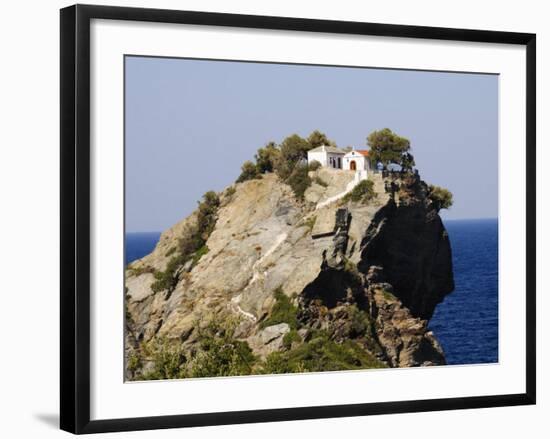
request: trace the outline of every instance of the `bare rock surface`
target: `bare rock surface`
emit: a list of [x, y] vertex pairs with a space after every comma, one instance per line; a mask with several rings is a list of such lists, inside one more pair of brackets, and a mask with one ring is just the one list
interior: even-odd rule
[[288, 323], [281, 323], [267, 327], [248, 339], [248, 343], [253, 349], [256, 352], [264, 359], [270, 353], [283, 350], [284, 346], [283, 338], [290, 330]]

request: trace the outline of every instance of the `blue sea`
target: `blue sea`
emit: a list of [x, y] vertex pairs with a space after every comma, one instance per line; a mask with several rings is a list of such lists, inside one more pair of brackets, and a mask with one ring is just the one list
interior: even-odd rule
[[159, 232], [139, 232], [137, 233], [126, 233], [125, 240], [125, 265], [143, 257], [153, 251], [160, 237], [161, 233]]
[[[488, 220], [461, 220], [445, 221], [452, 248], [455, 289], [437, 308], [429, 326], [441, 344], [445, 352], [447, 363], [452, 365], [465, 364], [494, 363], [498, 361], [498, 223], [496, 219]], [[161, 234], [157, 232], [149, 233], [128, 233], [126, 237], [126, 264], [147, 255], [153, 250]]]
[[443, 347], [448, 364], [473, 364], [498, 362], [498, 219], [488, 219], [486, 220], [464, 220], [444, 221], [450, 238], [453, 255], [453, 267], [455, 283], [455, 290], [438, 305], [429, 326]]

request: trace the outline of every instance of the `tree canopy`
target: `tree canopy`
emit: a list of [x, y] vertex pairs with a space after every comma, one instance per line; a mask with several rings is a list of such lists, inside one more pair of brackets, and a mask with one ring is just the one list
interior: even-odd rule
[[402, 164], [403, 155], [410, 150], [410, 142], [409, 140], [394, 133], [388, 127], [381, 130], [372, 132], [367, 139], [367, 143], [370, 148], [369, 154], [374, 163], [380, 162], [386, 167], [389, 163]]
[[308, 141], [297, 134], [292, 134], [284, 139], [280, 146], [281, 154], [285, 159], [292, 160], [296, 162], [307, 158], [307, 153], [312, 147]]
[[275, 143], [276, 142], [269, 142], [265, 147], [259, 148], [255, 156], [256, 162], [256, 166], [259, 173], [273, 172], [275, 168], [280, 155], [280, 151]]
[[260, 178], [257, 167], [253, 162], [249, 161], [245, 161], [242, 166], [241, 169], [241, 173], [237, 179], [236, 182], [238, 183], [257, 178]]
[[402, 154], [400, 163], [399, 163], [403, 171], [411, 171], [415, 165], [415, 161], [413, 155], [408, 152], [406, 152]]
[[272, 141], [257, 150], [255, 157], [255, 162], [247, 161], [241, 166], [241, 173], [235, 182], [240, 183], [249, 180], [262, 178], [262, 174], [276, 172], [280, 179], [291, 186], [298, 199], [303, 199], [305, 190], [310, 186], [312, 181], [307, 172], [317, 169], [321, 163], [311, 164], [311, 168], [306, 163], [307, 157], [307, 152], [312, 149], [322, 145], [336, 146], [335, 142], [329, 140], [327, 136], [318, 130], [314, 130], [306, 139], [297, 134], [293, 134], [287, 137], [278, 145]]
[[430, 185], [428, 195], [430, 199], [438, 211], [442, 209], [448, 209], [452, 206], [453, 202], [453, 197], [452, 193], [448, 190], [444, 188], [434, 185]]
[[276, 168], [278, 175], [284, 180], [288, 178], [292, 173], [296, 165], [297, 165], [303, 160], [307, 159], [307, 151], [312, 148], [309, 142], [305, 139], [296, 134], [294, 134], [284, 139], [280, 146], [280, 156]]
[[331, 146], [335, 146], [335, 143], [333, 141], [329, 140], [327, 136], [323, 133], [318, 130], [314, 130], [308, 137], [307, 140], [311, 147], [310, 149], [318, 147], [324, 145]]

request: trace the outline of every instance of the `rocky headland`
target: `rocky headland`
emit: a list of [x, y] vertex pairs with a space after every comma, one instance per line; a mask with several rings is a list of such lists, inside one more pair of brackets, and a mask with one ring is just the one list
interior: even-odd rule
[[394, 367], [445, 365], [444, 352], [427, 324], [435, 308], [454, 288], [450, 242], [438, 212], [440, 207], [431, 194], [431, 189], [416, 173], [370, 174], [368, 190], [363, 193], [348, 190], [355, 176], [354, 172], [321, 167], [308, 173], [312, 183], [300, 198], [274, 171], [232, 185], [219, 194], [210, 193], [195, 212], [163, 233], [153, 253], [128, 265], [126, 272], [126, 379], [133, 380]]

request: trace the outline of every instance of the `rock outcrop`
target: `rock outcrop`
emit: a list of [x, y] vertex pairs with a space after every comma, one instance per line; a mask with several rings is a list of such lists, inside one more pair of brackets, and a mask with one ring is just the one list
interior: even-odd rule
[[328, 370], [369, 367], [401, 367], [445, 364], [444, 354], [434, 335], [426, 328], [437, 304], [454, 288], [449, 239], [436, 209], [429, 200], [426, 184], [412, 174], [394, 181], [399, 190], [391, 197], [384, 189], [384, 180], [379, 174], [373, 175], [376, 197], [368, 202], [352, 202], [345, 198], [317, 209], [326, 200], [345, 188], [354, 177], [354, 173], [321, 168], [311, 176], [328, 185], [314, 184], [306, 191], [304, 203], [297, 201], [291, 189], [272, 174], [238, 184], [221, 194], [215, 224], [201, 253], [181, 264], [174, 273], [174, 288], [155, 292], [151, 286], [178, 252], [179, 240], [197, 220], [196, 212], [164, 233], [152, 254], [129, 265], [126, 276], [127, 335], [126, 339], [127, 379], [172, 377], [168, 374], [147, 375], [156, 360], [151, 345], [162, 340], [179, 356], [178, 376], [203, 376], [205, 355], [212, 351], [205, 348], [205, 334], [213, 324], [231, 326], [231, 330], [212, 330], [209, 336], [234, 340], [233, 349], [250, 349], [251, 355], [246, 368], [228, 369], [230, 374], [287, 371], [288, 363], [296, 366], [288, 371]]

